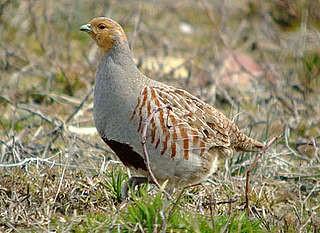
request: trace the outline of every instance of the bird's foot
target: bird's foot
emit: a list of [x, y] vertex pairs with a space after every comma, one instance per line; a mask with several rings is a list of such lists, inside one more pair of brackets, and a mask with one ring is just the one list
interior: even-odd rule
[[134, 190], [135, 187], [145, 183], [148, 183], [148, 178], [144, 177], [140, 177], [132, 176], [134, 177], [130, 177], [129, 180], [122, 185], [121, 196], [122, 200], [128, 199], [129, 189]]

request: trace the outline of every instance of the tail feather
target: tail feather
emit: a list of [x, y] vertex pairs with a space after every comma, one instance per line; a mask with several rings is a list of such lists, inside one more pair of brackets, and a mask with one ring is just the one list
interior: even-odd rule
[[230, 124], [230, 136], [232, 143], [234, 149], [238, 151], [258, 151], [265, 147], [264, 143], [258, 141], [248, 136], [242, 132], [241, 131], [237, 126], [237, 125], [233, 123], [234, 124]]
[[243, 133], [241, 132], [237, 139], [238, 139], [235, 148], [238, 151], [257, 151], [261, 150], [264, 146], [264, 144], [263, 143], [258, 141], [254, 139], [249, 137]]

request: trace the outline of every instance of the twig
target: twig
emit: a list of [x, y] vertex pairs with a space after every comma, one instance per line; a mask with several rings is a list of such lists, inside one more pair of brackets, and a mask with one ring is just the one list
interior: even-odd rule
[[141, 11], [142, 5], [140, 1], [139, 0], [138, 11], [138, 12], [136, 16], [135, 17], [134, 28], [131, 38], [131, 42], [130, 47], [133, 48], [135, 47], [135, 43], [138, 33], [139, 35], [139, 31], [140, 27], [139, 29], [141, 22]]
[[261, 150], [255, 158], [254, 160], [248, 169], [247, 168], [246, 175], [245, 194], [245, 209], [248, 216], [249, 216], [250, 212], [249, 203], [250, 183], [250, 175], [252, 170], [256, 167], [259, 160], [262, 156], [262, 155], [266, 153], [266, 152], [270, 147], [280, 136], [275, 136], [277, 137], [273, 137]]
[[[16, 163], [14, 163], [0, 164], [0, 168], [6, 168], [22, 166], [32, 162], [36, 162], [37, 163], [41, 162], [49, 164], [53, 166], [66, 166], [66, 164], [62, 163], [58, 163], [54, 161], [50, 161], [49, 159], [37, 157], [32, 157], [30, 158], [26, 158]], [[67, 165], [67, 167], [74, 168], [79, 168], [79, 165]], [[92, 169], [89, 167], [84, 167], [87, 169]]]
[[217, 201], [215, 201], [204, 203], [204, 206], [218, 205], [231, 204], [237, 202], [239, 199], [239, 197], [237, 196], [234, 197], [227, 200]]
[[303, 179], [316, 179], [320, 178], [320, 174], [314, 174], [308, 175], [298, 174], [291, 173], [287, 174], [282, 174], [282, 175], [280, 174], [276, 176], [274, 176], [275, 179], [286, 180], [290, 180], [294, 179], [292, 180]]
[[295, 150], [290, 147], [288, 137], [289, 139], [290, 133], [290, 128], [287, 126], [285, 129], [285, 143], [287, 148], [291, 151], [294, 156], [302, 160], [307, 161], [308, 161], [307, 159], [298, 154]]
[[90, 147], [100, 150], [104, 152], [111, 153], [115, 153], [106, 147], [103, 147], [101, 146], [97, 143], [94, 144], [82, 138], [77, 135], [71, 134], [73, 135], [68, 136], [71, 138], [71, 137], [78, 140], [83, 143], [90, 146]]
[[312, 142], [313, 146], [315, 149], [314, 153], [314, 157], [317, 158], [318, 161], [320, 161], [319, 154], [318, 156], [319, 147], [317, 146], [316, 139], [314, 138], [312, 138]]
[[201, 0], [200, 3], [200, 7], [201, 5], [205, 12], [205, 13], [210, 21], [212, 25], [213, 34], [214, 33], [216, 33], [216, 38], [221, 42], [223, 46], [228, 48], [229, 47], [227, 42], [223, 36], [220, 28], [218, 24], [216, 19], [215, 19], [213, 11], [210, 7], [207, 1], [205, 0]]
[[162, 208], [162, 210], [160, 212], [160, 216], [162, 220], [161, 227], [161, 233], [166, 233], [166, 227], [167, 229], [166, 225], [167, 227], [165, 212], [164, 208]]
[[[76, 108], [68, 117], [63, 123], [63, 121], [54, 119], [48, 116], [47, 116], [40, 111], [38, 110], [34, 110], [26, 106], [17, 104], [14, 104], [11, 100], [4, 96], [0, 96], [1, 99], [5, 100], [8, 104], [12, 105], [15, 109], [19, 109], [30, 112], [30, 113], [35, 115], [39, 117], [49, 123], [50, 123], [56, 127], [53, 130], [47, 134], [50, 135], [54, 135], [49, 142], [48, 142], [43, 151], [43, 157], [45, 157], [45, 155], [53, 143], [57, 140], [59, 136], [61, 131], [63, 130], [65, 125], [69, 123], [75, 116], [83, 107], [85, 103], [89, 98], [93, 92], [93, 88], [90, 89], [90, 90], [82, 100], [78, 106]], [[12, 165], [15, 166], [19, 166], [20, 163], [19, 163]], [[23, 160], [22, 163], [26, 163], [30, 161], [27, 161]], [[11, 165], [5, 165], [8, 167]], [[0, 167], [2, 166], [1, 164]]]
[[250, 189], [249, 184], [250, 174], [251, 170], [247, 170], [246, 175], [245, 191], [245, 208], [247, 216], [249, 216], [250, 212], [249, 207], [249, 194], [250, 190], [248, 189]]
[[34, 110], [29, 107], [31, 106], [24, 106], [19, 104], [19, 105], [15, 106], [19, 109], [26, 111], [35, 115], [39, 117], [47, 122], [52, 124], [56, 126], [58, 124], [57, 120], [53, 119], [50, 117], [45, 115], [40, 111], [38, 110]]
[[68, 124], [80, 110], [84, 105], [84, 104], [88, 99], [93, 92], [93, 88], [91, 88], [89, 92], [87, 94], [83, 99], [76, 109], [72, 112], [66, 120], [56, 127], [52, 131], [48, 133], [48, 135], [52, 134], [56, 134], [55, 135], [48, 143], [43, 153], [44, 155], [50, 147], [58, 138], [60, 134], [58, 133], [64, 129], [64, 125]]
[[182, 197], [184, 193], [187, 188], [188, 187], [183, 187], [183, 188], [178, 195], [178, 196], [173, 204], [171, 209], [169, 210], [168, 215], [168, 219], [170, 219], [175, 209], [178, 205], [180, 200]]
[[59, 183], [58, 189], [55, 196], [53, 201], [53, 205], [54, 205], [57, 199], [60, 192], [61, 188], [65, 173], [66, 169], [68, 165], [68, 162], [67, 162], [64, 167], [62, 173]]
[[306, 222], [300, 227], [299, 232], [303, 232], [303, 229], [306, 228], [309, 222], [312, 221], [313, 216], [314, 218], [315, 212], [312, 212]]
[[27, 106], [19, 104], [15, 104], [8, 98], [4, 96], [0, 96], [0, 98], [9, 104], [13, 107], [17, 109], [23, 110], [35, 115], [39, 117], [47, 122], [52, 124], [56, 126], [57, 124], [57, 122], [53, 119], [51, 117], [47, 116], [39, 110], [35, 110], [33, 109], [29, 107], [31, 106]]
[[[62, 186], [63, 181], [65, 174], [65, 172], [69, 162], [69, 156], [67, 162], [63, 168], [63, 169], [59, 183], [57, 191], [53, 200], [53, 202], [51, 208], [52, 208], [49, 214], [48, 219], [51, 219], [53, 211], [54, 211], [54, 207], [59, 194]], [[48, 230], [51, 230], [49, 229], [51, 221], [48, 221]]]
[[89, 92], [87, 94], [83, 99], [79, 105], [78, 106], [67, 119], [65, 122], [65, 124], [69, 123], [77, 113], [81, 110], [84, 105], [84, 104], [89, 98], [93, 92], [93, 88], [91, 88]]

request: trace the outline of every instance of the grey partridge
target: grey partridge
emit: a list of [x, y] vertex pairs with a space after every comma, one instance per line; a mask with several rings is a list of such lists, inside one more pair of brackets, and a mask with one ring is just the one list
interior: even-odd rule
[[146, 146], [149, 159], [150, 169], [159, 183], [167, 181], [167, 185], [171, 187], [184, 186], [199, 183], [205, 180], [216, 171], [219, 158], [223, 158], [232, 153], [232, 149], [244, 151], [262, 149], [262, 143], [243, 134], [236, 125], [219, 111], [188, 92], [151, 79], [140, 72], [135, 63], [124, 31], [118, 23], [108, 18], [99, 17], [93, 19], [87, 24], [81, 26], [80, 30], [88, 33], [98, 45], [102, 54], [97, 70], [94, 94], [94, 119], [96, 128], [104, 141], [127, 167], [148, 178], [147, 179], [139, 178], [128, 182], [138, 184], [150, 179], [150, 174], [146, 165], [143, 149], [142, 140], [144, 125], [148, 123], [146, 134]]

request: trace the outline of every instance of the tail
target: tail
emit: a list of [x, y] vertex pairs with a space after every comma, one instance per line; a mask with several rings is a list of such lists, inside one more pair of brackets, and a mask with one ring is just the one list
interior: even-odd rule
[[264, 143], [258, 141], [254, 139], [249, 137], [243, 133], [241, 132], [239, 132], [237, 136], [237, 141], [236, 139], [235, 147], [234, 148], [238, 151], [258, 151], [262, 149], [265, 146]]

